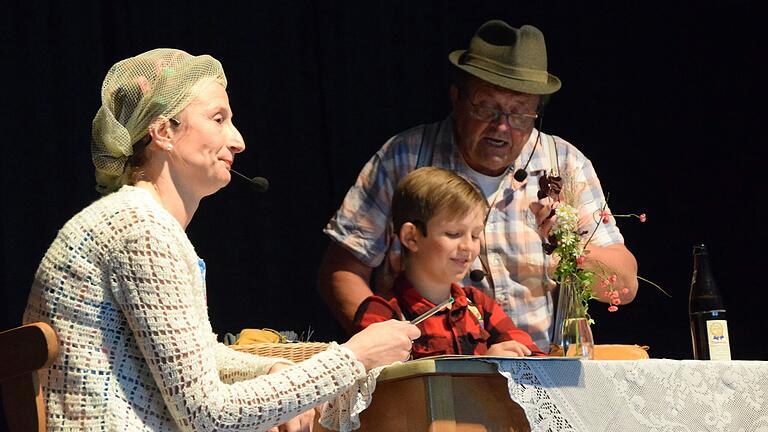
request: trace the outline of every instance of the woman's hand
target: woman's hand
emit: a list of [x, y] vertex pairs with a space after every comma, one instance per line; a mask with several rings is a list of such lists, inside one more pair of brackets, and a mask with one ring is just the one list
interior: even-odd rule
[[531, 356], [531, 350], [521, 343], [514, 340], [502, 342], [490, 346], [486, 354], [490, 356], [505, 356], [510, 357]]
[[310, 409], [279, 426], [268, 429], [268, 432], [311, 432], [313, 429], [315, 413], [315, 409]]
[[[315, 409], [313, 408], [300, 414], [281, 425], [269, 429], [268, 432], [311, 432], [313, 428], [315, 413]], [[268, 373], [272, 374], [291, 367], [294, 366], [293, 364], [278, 362], [271, 367]]]
[[269, 369], [268, 374], [273, 374], [285, 369], [286, 369], [291, 367], [295, 365], [293, 363], [289, 363], [286, 361], [279, 361], [275, 363], [274, 363], [272, 367]]
[[419, 328], [405, 321], [389, 320], [384, 322], [374, 323], [352, 337], [343, 346], [351, 350], [367, 370], [380, 366], [388, 365], [397, 361], [403, 361], [408, 359], [412, 345], [412, 341], [421, 336]]

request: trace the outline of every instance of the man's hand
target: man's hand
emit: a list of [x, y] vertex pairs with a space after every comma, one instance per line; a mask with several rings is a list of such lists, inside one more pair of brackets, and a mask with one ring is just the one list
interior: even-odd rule
[[554, 224], [554, 210], [559, 202], [563, 184], [563, 179], [558, 175], [547, 174], [539, 178], [539, 183], [538, 202], [533, 202], [528, 206], [535, 216], [539, 235], [546, 241], [549, 237], [549, 232]]
[[521, 343], [514, 340], [502, 342], [490, 346], [486, 354], [490, 356], [505, 356], [510, 357], [531, 356], [531, 350]]
[[528, 206], [534, 215], [538, 232], [542, 239], [546, 240], [549, 236], [549, 232], [555, 223], [554, 210], [555, 203], [549, 196], [533, 202]]

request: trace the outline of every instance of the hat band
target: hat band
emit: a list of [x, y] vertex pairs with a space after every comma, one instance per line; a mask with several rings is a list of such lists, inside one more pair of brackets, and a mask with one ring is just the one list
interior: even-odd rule
[[546, 71], [510, 66], [491, 60], [485, 57], [481, 57], [467, 52], [465, 52], [459, 62], [463, 64], [469, 65], [509, 78], [517, 79], [542, 83], [547, 83], [549, 74]]

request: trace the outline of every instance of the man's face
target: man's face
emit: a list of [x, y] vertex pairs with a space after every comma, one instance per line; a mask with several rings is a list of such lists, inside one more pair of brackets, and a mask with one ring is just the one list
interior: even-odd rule
[[514, 127], [505, 115], [500, 116], [497, 120], [485, 121], [478, 119], [477, 111], [487, 108], [514, 114], [535, 114], [540, 96], [515, 92], [495, 86], [474, 77], [465, 80], [462, 90], [453, 85], [451, 92], [455, 122], [455, 131], [459, 150], [466, 163], [477, 172], [490, 176], [500, 176], [517, 158], [533, 129], [533, 121], [521, 128]]

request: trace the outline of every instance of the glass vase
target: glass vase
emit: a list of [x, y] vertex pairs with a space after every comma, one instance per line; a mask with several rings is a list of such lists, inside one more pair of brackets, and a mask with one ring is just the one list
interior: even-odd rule
[[574, 277], [565, 279], [560, 285], [553, 343], [562, 348], [562, 352], [565, 357], [572, 357], [592, 359], [594, 354], [594, 339], [591, 331], [590, 318], [585, 307], [580, 299], [578, 289], [579, 279]]

